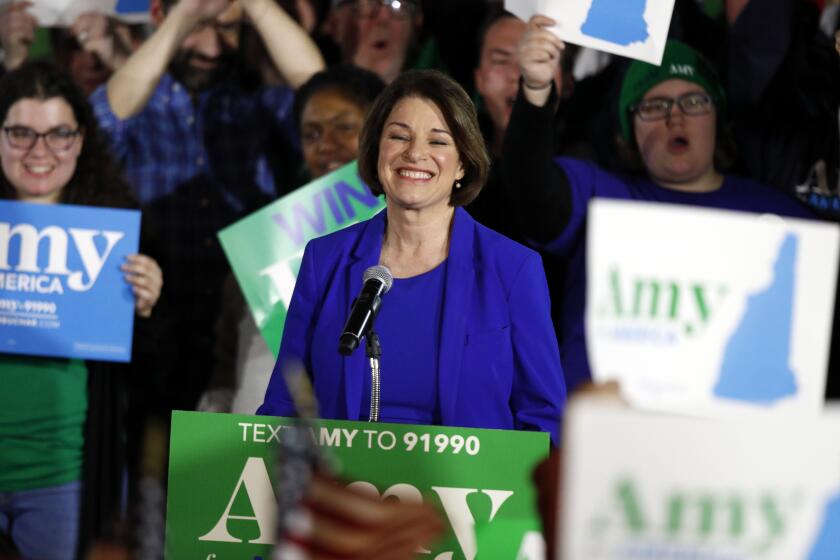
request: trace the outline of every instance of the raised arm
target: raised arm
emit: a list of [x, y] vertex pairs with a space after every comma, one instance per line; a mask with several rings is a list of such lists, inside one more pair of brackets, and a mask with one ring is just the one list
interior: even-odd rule
[[261, 37], [272, 60], [289, 85], [296, 89], [304, 83], [315, 73], [324, 69], [325, 65], [319, 50], [307, 33], [273, 0], [239, 0]]
[[133, 50], [131, 32], [127, 25], [102, 13], [90, 11], [79, 15], [70, 27], [70, 31], [75, 37], [82, 49], [95, 54], [103, 64], [113, 71], [118, 70], [127, 60]]
[[140, 112], [145, 106], [183, 40], [193, 31], [205, 24], [213, 22], [226, 10], [232, 8], [231, 0], [180, 0], [171, 9], [157, 29], [139, 49], [132, 54], [121, 68], [112, 76], [107, 85], [107, 96], [112, 111], [119, 119], [126, 119]]
[[0, 40], [5, 56], [3, 64], [8, 72], [20, 66], [26, 59], [34, 39], [35, 31], [38, 26], [37, 19], [26, 11], [31, 6], [31, 2], [24, 1], [20, 2], [12, 2], [0, 5]]
[[553, 121], [556, 96], [554, 81], [564, 46], [560, 40], [545, 28], [555, 23], [545, 16], [534, 16], [530, 21], [517, 50], [522, 79], [504, 139], [501, 165], [504, 188], [508, 190], [507, 198], [512, 201], [519, 225], [525, 236], [539, 243], [548, 242], [562, 233], [569, 220], [572, 202], [567, 179], [563, 172], [553, 161], [554, 125]]

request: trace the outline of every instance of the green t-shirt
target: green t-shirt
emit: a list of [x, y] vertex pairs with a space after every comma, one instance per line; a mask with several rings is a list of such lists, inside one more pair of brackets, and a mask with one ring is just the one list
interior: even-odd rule
[[50, 487], [78, 480], [81, 476], [84, 437], [83, 432], [87, 409], [87, 368], [83, 361], [7, 355], [0, 355], [0, 491], [14, 491]]

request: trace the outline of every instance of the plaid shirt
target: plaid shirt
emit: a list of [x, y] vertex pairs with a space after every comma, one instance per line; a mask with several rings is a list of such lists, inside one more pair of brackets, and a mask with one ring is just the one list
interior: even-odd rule
[[134, 187], [141, 205], [146, 206], [174, 192], [184, 183], [198, 180], [217, 191], [228, 211], [238, 215], [248, 210], [257, 195], [273, 196], [275, 192], [274, 180], [266, 159], [264, 147], [272, 126], [291, 134], [293, 91], [285, 87], [262, 88], [254, 92], [244, 92], [233, 84], [228, 83], [200, 94], [195, 103], [183, 86], [166, 73], [142, 112], [126, 120], [120, 120], [112, 111], [107, 98], [106, 87], [102, 86], [92, 94], [91, 101], [101, 128], [110, 137], [115, 155], [122, 164], [126, 175]]
[[[144, 211], [144, 226], [148, 223], [158, 230], [163, 242], [160, 253], [153, 255], [159, 262], [165, 274], [164, 296], [176, 321], [176, 332], [182, 334], [175, 365], [183, 377], [183, 387], [173, 389], [178, 393], [201, 391], [209, 371], [212, 328], [220, 307], [222, 279], [229, 269], [216, 235], [219, 230], [275, 198], [276, 190], [267, 147], [277, 134], [292, 136], [292, 118], [293, 91], [285, 86], [245, 91], [232, 82], [227, 82], [193, 97], [172, 76], [165, 74], [142, 112], [126, 120], [119, 119], [111, 109], [104, 86], [92, 93], [91, 100], [98, 120]], [[175, 400], [187, 407], [193, 395]]]

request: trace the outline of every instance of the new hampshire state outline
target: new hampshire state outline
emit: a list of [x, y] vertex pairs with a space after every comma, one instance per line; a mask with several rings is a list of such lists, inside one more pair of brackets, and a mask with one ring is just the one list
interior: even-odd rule
[[773, 280], [767, 288], [748, 296], [745, 312], [726, 347], [718, 381], [713, 392], [719, 397], [768, 404], [776, 400], [796, 394], [797, 390], [796, 377], [789, 365], [793, 297], [795, 288], [795, 269], [797, 250], [797, 237], [788, 233], [782, 243], [773, 267]]
[[647, 0], [592, 0], [589, 11], [580, 31], [583, 34], [620, 45], [627, 46], [636, 42], [645, 42], [649, 36], [649, 31], [644, 16]]

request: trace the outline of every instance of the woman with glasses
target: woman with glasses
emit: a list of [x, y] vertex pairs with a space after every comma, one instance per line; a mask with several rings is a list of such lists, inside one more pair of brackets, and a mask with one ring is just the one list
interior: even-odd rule
[[[110, 522], [120, 513], [124, 471], [119, 426], [122, 376], [117, 364], [66, 359], [0, 354], [0, 531], [9, 535], [24, 558], [75, 559], [91, 538], [114, 529]], [[74, 204], [126, 208], [135, 206], [131, 194], [109, 155], [88, 102], [71, 78], [47, 63], [27, 64], [0, 79], [0, 168], [0, 198], [40, 204]], [[146, 255], [133, 255], [121, 266], [136, 300], [135, 359], [143, 346], [140, 330], [145, 328], [160, 294], [163, 276], [156, 262]]]
[[750, 180], [722, 173], [732, 158], [724, 140], [725, 94], [715, 71], [707, 61], [689, 46], [669, 40], [660, 67], [637, 61], [629, 66], [622, 84], [618, 106], [622, 133], [622, 146], [628, 161], [627, 171], [621, 174], [608, 172], [591, 163], [568, 158], [553, 158], [553, 112], [557, 102], [554, 80], [564, 44], [546, 28], [556, 23], [543, 15], [533, 17], [516, 51], [523, 77], [504, 141], [502, 164], [503, 181], [524, 235], [542, 248], [569, 260], [561, 326], [561, 356], [569, 391], [591, 378], [585, 345], [583, 327], [585, 276], [584, 240], [588, 202], [595, 197], [644, 200], [811, 218], [810, 212], [791, 197]]

